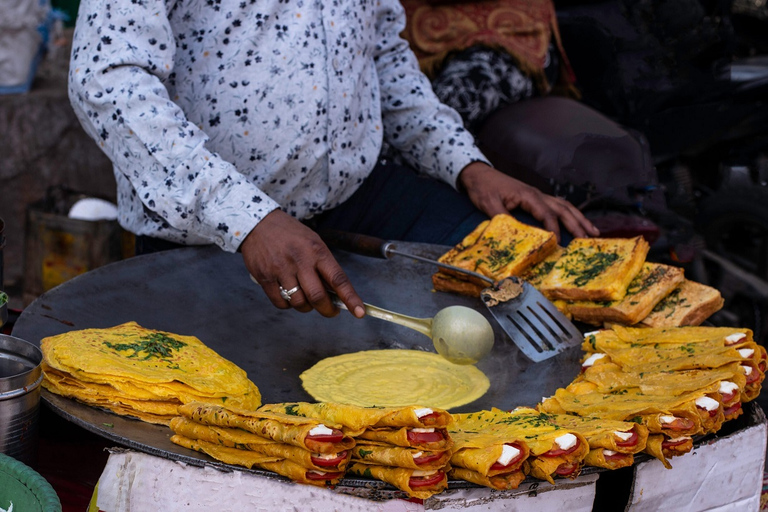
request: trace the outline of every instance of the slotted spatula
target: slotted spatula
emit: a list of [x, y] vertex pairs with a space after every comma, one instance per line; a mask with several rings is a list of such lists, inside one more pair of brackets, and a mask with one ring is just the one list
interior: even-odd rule
[[370, 236], [331, 230], [325, 230], [318, 233], [329, 246], [367, 256], [389, 259], [394, 255], [408, 258], [469, 275], [488, 283], [489, 287], [481, 291], [481, 299], [501, 327], [520, 350], [535, 363], [552, 357], [569, 348], [581, 345], [583, 338], [581, 331], [567, 318], [540, 292], [528, 283], [515, 277], [506, 278], [498, 282], [482, 274], [450, 265], [431, 259], [397, 250], [396, 243]]

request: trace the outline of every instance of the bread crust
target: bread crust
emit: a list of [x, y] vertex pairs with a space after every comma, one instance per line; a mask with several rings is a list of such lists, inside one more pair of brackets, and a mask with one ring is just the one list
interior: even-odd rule
[[488, 283], [484, 286], [478, 284], [470, 281], [458, 279], [457, 277], [441, 272], [435, 272], [432, 276], [433, 287], [435, 291], [448, 292], [475, 297], [479, 297], [482, 290], [488, 286]]
[[[519, 275], [551, 254], [557, 247], [556, 236], [552, 232], [524, 224], [507, 214], [498, 214], [487, 222], [482, 223], [459, 244], [440, 257], [438, 261], [483, 274], [497, 281], [506, 277]], [[440, 272], [453, 275], [463, 280], [473, 280], [464, 274], [447, 269], [441, 269]]]
[[552, 271], [541, 283], [540, 290], [548, 299], [561, 299], [569, 301], [616, 301], [622, 299], [626, 293], [629, 284], [639, 272], [650, 247], [641, 235], [630, 239], [616, 238], [575, 238], [568, 246], [565, 253], [555, 265]]
[[596, 325], [607, 323], [617, 323], [625, 325], [633, 325], [645, 318], [657, 304], [684, 280], [684, 272], [681, 268], [655, 263], [646, 262], [639, 273], [629, 284], [626, 295], [619, 301], [603, 302], [589, 302], [581, 301], [568, 303], [568, 309], [576, 320]]
[[724, 299], [718, 290], [712, 287], [686, 279], [666, 297], [655, 306], [651, 313], [641, 321], [640, 325], [648, 327], [664, 327], [697, 326], [723, 307]]

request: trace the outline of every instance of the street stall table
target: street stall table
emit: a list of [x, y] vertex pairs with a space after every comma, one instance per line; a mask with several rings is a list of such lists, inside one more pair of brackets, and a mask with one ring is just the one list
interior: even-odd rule
[[[250, 280], [240, 255], [225, 253], [214, 247], [181, 249], [137, 257], [104, 266], [77, 277], [42, 295], [23, 311], [14, 328], [14, 335], [36, 344], [45, 337], [77, 329], [104, 328], [132, 321], [149, 328], [196, 336], [216, 352], [243, 368], [260, 389], [264, 403], [313, 400], [302, 388], [299, 375], [322, 358], [364, 350], [401, 348], [434, 351], [430, 338], [409, 329], [371, 318], [359, 320], [344, 311], [335, 319], [274, 308], [259, 287]], [[456, 304], [472, 307], [489, 318], [494, 328], [496, 342], [490, 356], [476, 365], [490, 378], [491, 387], [483, 397], [451, 412], [469, 412], [496, 407], [506, 410], [519, 406], [533, 406], [560, 387], [566, 386], [579, 371], [581, 351], [577, 346], [537, 365], [528, 361], [491, 318], [478, 299], [433, 291], [430, 276], [435, 269], [427, 264], [409, 260], [382, 260], [336, 251], [336, 256], [362, 297], [370, 303], [415, 317], [430, 317], [442, 308]], [[133, 451], [189, 466], [215, 468], [230, 471], [236, 468], [222, 464], [206, 456], [171, 443], [169, 428], [121, 417], [44, 391], [42, 401], [67, 420]], [[311, 488], [312, 493], [353, 494], [368, 500], [402, 498], [403, 494], [381, 482], [362, 479], [344, 479], [335, 491]], [[559, 500], [569, 499], [567, 492], [580, 494], [590, 510], [596, 491], [597, 472], [586, 471], [577, 481], [563, 480], [550, 493]], [[762, 475], [765, 450], [765, 418], [759, 408], [749, 408], [754, 414], [737, 434], [758, 429], [762, 432], [760, 459], [748, 463], [757, 477]], [[463, 482], [453, 482], [444, 498], [456, 491], [482, 496], [481, 503], [501, 494]], [[549, 484], [526, 480], [518, 491], [500, 495], [510, 500], [530, 498]], [[400, 244], [407, 251], [431, 257], [442, 255], [446, 247], [420, 244]], [[276, 475], [261, 470], [240, 470], [266, 484]], [[741, 484], [748, 498], [753, 496], [751, 481]], [[751, 434], [749, 450], [756, 451], [756, 434]], [[669, 474], [660, 466], [652, 471], [665, 477]], [[264, 492], [279, 493], [279, 486]], [[422, 504], [441, 499], [439, 494]], [[731, 486], [729, 498], [738, 495]], [[717, 487], [710, 480], [709, 489]]]

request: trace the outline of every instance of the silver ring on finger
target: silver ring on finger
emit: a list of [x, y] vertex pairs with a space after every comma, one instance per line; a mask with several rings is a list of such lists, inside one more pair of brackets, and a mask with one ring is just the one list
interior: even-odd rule
[[296, 286], [288, 290], [281, 286], [279, 286], [279, 291], [282, 298], [289, 302], [291, 301], [291, 296], [295, 293], [300, 289], [299, 285]]

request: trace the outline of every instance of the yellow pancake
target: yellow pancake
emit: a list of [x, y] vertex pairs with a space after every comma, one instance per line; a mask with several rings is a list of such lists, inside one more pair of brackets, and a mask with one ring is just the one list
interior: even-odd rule
[[488, 378], [474, 366], [453, 364], [437, 354], [423, 351], [394, 349], [356, 352], [324, 359], [300, 375], [305, 390], [319, 402], [334, 402], [369, 407], [377, 406], [396, 407], [418, 404], [427, 407], [448, 409], [469, 403], [483, 396], [490, 386]]

